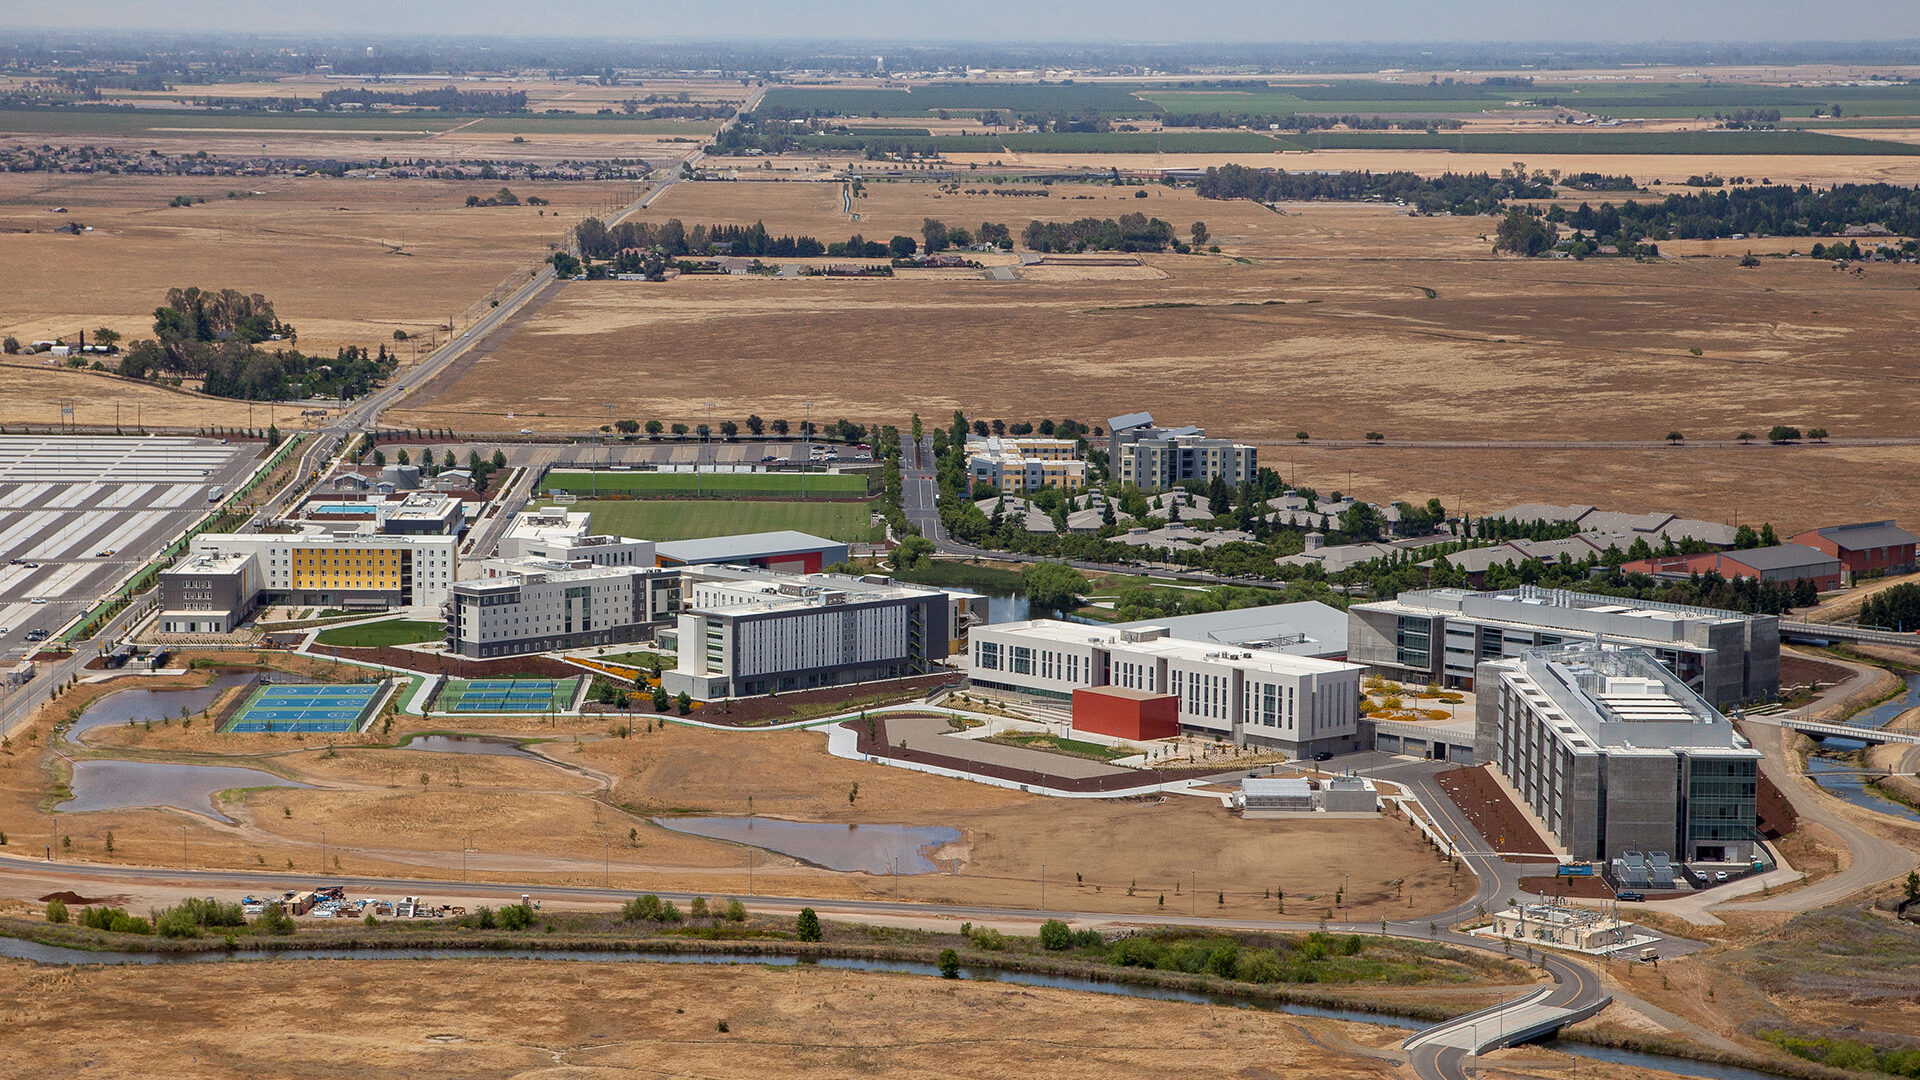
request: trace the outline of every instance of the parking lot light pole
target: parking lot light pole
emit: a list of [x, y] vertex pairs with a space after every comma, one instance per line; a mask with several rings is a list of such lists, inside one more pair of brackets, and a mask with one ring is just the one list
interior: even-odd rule
[[1043, 861], [1041, 864], [1040, 887], [1040, 911], [1045, 912], [1045, 875], [1046, 865]]

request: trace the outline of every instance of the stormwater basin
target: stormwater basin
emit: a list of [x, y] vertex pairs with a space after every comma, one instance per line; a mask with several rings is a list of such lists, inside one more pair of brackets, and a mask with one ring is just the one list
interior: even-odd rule
[[105, 695], [91, 703], [71, 725], [67, 736], [84, 745], [83, 733], [96, 727], [170, 719], [178, 722], [182, 708], [195, 715], [212, 705], [226, 689], [246, 683], [250, 676], [238, 674], [217, 675], [208, 686], [195, 688], [124, 689]]
[[929, 851], [962, 838], [959, 830], [945, 827], [794, 822], [754, 817], [690, 817], [686, 818], [653, 818], [653, 823], [672, 831], [734, 842], [778, 852], [827, 869], [883, 875], [895, 872], [911, 874], [930, 873], [939, 869], [928, 856]]
[[[1877, 794], [1866, 786], [1866, 781], [1880, 773], [1864, 773], [1858, 763], [1845, 755], [1864, 749], [1866, 744], [1842, 738], [1831, 737], [1818, 742], [1819, 751], [1807, 758], [1807, 774], [1816, 783], [1838, 798], [1865, 809], [1913, 821], [1920, 821], [1920, 812]], [[1905, 692], [1885, 702], [1861, 711], [1846, 721], [1846, 725], [1872, 729], [1884, 728], [1903, 712], [1920, 705], [1920, 674], [1907, 677]]]
[[516, 740], [463, 735], [423, 735], [411, 738], [402, 745], [402, 749], [432, 752], [491, 756], [532, 757]]
[[54, 807], [57, 811], [71, 813], [113, 809], [167, 806], [213, 817], [225, 823], [233, 821], [217, 809], [213, 797], [219, 790], [255, 787], [304, 788], [308, 786], [263, 771], [233, 766], [201, 766], [121, 760], [91, 760], [74, 762], [72, 784], [73, 798]]

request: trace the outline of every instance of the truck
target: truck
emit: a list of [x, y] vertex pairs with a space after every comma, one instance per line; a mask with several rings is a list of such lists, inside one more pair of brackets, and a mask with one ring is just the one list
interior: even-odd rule
[[217, 485], [210, 488], [206, 499], [210, 503], [218, 502], [224, 494], [224, 486]]
[[1639, 956], [1640, 960], [1647, 962], [1651, 962], [1657, 960], [1658, 956], [1658, 951], [1656, 947], [1649, 946], [1641, 949]]

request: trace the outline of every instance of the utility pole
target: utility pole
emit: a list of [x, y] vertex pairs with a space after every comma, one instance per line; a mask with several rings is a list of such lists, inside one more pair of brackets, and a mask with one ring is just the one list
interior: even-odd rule
[[806, 408], [802, 431], [803, 437], [803, 457], [801, 463], [801, 481], [800, 490], [801, 500], [804, 501], [806, 496], [806, 474], [811, 454], [811, 426], [810, 417], [813, 401], [807, 401], [803, 403]]

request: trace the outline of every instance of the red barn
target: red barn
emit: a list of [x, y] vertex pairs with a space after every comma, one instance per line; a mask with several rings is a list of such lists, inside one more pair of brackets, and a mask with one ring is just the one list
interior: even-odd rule
[[1146, 741], [1175, 737], [1179, 734], [1178, 700], [1175, 696], [1112, 686], [1074, 689], [1072, 705], [1072, 727], [1077, 730], [1137, 741]]
[[1792, 537], [1791, 542], [1814, 548], [1839, 559], [1845, 576], [1850, 581], [1871, 573], [1901, 573], [1916, 569], [1916, 545], [1920, 538], [1887, 520], [1826, 527]]

